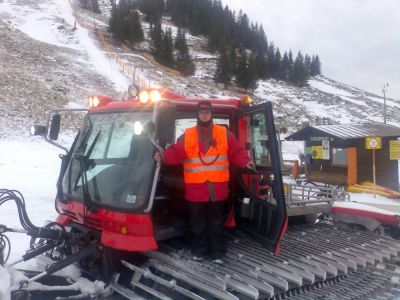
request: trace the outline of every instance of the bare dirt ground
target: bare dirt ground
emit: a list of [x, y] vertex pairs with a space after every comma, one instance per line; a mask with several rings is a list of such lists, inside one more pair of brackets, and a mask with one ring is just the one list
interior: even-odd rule
[[[112, 83], [106, 78], [100, 75], [87, 65], [84, 52], [40, 42], [15, 29], [8, 23], [0, 21], [0, 134], [0, 138], [21, 133], [27, 133], [31, 124], [43, 122], [47, 111], [55, 108], [64, 107], [69, 103], [74, 103], [86, 105], [86, 98], [89, 93], [102, 93], [110, 95], [116, 94]], [[67, 28], [59, 28], [63, 30], [72, 30]]]

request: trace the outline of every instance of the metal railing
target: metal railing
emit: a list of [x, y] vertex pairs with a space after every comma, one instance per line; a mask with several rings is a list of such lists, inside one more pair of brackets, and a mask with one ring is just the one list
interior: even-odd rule
[[288, 207], [299, 206], [303, 206], [319, 204], [332, 204], [333, 202], [344, 201], [349, 201], [350, 195], [346, 191], [333, 187], [326, 187], [305, 185], [289, 184], [285, 184], [285, 193], [287, 205]]

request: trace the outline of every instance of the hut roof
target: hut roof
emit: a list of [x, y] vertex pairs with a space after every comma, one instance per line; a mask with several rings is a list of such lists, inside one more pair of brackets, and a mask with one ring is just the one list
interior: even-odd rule
[[392, 125], [377, 123], [367, 123], [365, 124], [354, 124], [332, 125], [328, 125], [310, 126], [306, 127], [287, 137], [286, 136], [286, 140], [297, 141], [303, 141], [307, 139], [312, 136], [318, 136], [318, 134], [324, 134], [338, 139], [345, 140], [359, 139], [374, 136], [396, 138], [400, 137], [400, 128]]

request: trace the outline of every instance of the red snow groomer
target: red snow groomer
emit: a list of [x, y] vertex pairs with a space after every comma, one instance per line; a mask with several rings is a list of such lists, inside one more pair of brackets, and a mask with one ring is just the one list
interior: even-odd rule
[[[64, 112], [69, 113], [78, 109], [52, 110], [46, 126], [32, 126], [32, 134], [42, 134], [47, 141], [66, 150], [66, 155], [61, 155], [62, 163], [57, 187], [56, 208], [59, 214], [56, 221], [43, 228], [36, 227], [28, 220], [23, 201], [17, 201], [23, 226], [28, 234], [37, 239], [22, 260], [26, 260], [48, 251], [57, 259], [41, 273], [30, 274], [30, 278], [14, 295], [24, 292], [33, 299], [44, 299], [43, 295], [52, 289], [31, 288], [30, 283], [42, 279], [71, 264], [78, 262], [86, 277], [92, 280], [100, 278], [107, 282], [107, 289], [93, 294], [75, 292], [75, 297], [129, 299], [279, 299], [306, 293], [309, 299], [320, 299], [321, 289], [328, 283], [327, 296], [341, 295], [352, 289], [354, 297], [365, 298], [368, 294], [390, 293], [390, 289], [397, 290], [389, 283], [372, 283], [380, 271], [387, 280], [390, 268], [374, 268], [378, 264], [392, 264], [400, 253], [400, 244], [390, 238], [333, 226], [331, 221], [287, 227], [288, 215], [295, 216], [319, 213], [318, 201], [312, 201], [310, 193], [303, 196], [309, 205], [304, 207], [304, 201], [294, 201], [290, 206], [286, 204], [281, 172], [280, 151], [270, 102], [252, 105], [248, 96], [241, 99], [206, 99], [212, 102], [214, 123], [228, 127], [251, 156], [256, 165], [256, 170], [230, 168], [229, 205], [226, 209], [227, 223], [227, 252], [222, 264], [206, 259], [200, 261], [194, 260], [184, 237], [189, 228], [187, 203], [184, 199], [183, 170], [181, 166], [167, 166], [158, 164], [154, 159], [154, 154], [174, 142], [187, 128], [196, 125], [196, 105], [205, 99], [183, 97], [165, 89], [131, 89], [132, 98], [126, 101], [118, 101], [102, 96], [90, 97], [83, 125], [70, 149], [64, 149], [57, 141]], [[62, 296], [71, 296], [71, 287], [67, 286]], [[351, 284], [361, 285], [370, 288], [356, 289]], [[60, 297], [60, 286], [55, 294]], [[341, 280], [350, 276], [353, 280]], [[19, 198], [10, 194], [9, 198]]]
[[[158, 242], [181, 235], [187, 227], [187, 215], [185, 207], [182, 168], [162, 166], [154, 161], [153, 157], [155, 152], [174, 142], [183, 132], [185, 128], [195, 125], [196, 104], [202, 99], [186, 98], [164, 89], [144, 89], [139, 92], [137, 97], [126, 101], [116, 101], [99, 95], [89, 98], [90, 107], [81, 130], [68, 154], [63, 157], [63, 168], [60, 175], [56, 205], [60, 212], [57, 223], [64, 225], [78, 224], [98, 232], [101, 245], [109, 248], [128, 251], [147, 251], [159, 249]], [[210, 99], [213, 105], [214, 122], [229, 127], [237, 136], [239, 140], [253, 155], [256, 163], [263, 176], [269, 180], [266, 192], [271, 196], [264, 201], [255, 201], [252, 205], [258, 212], [257, 216], [240, 218], [243, 214], [241, 204], [234, 208], [238, 226], [252, 232], [276, 252], [286, 219], [286, 210], [280, 166], [279, 152], [272, 112], [271, 103], [250, 107], [242, 101], [234, 99], [222, 100]], [[253, 174], [247, 170], [232, 170], [231, 195], [232, 209], [247, 193], [239, 188], [238, 177], [243, 181], [242, 188], [250, 188], [248, 179], [262, 176]], [[250, 192], [260, 193], [260, 180], [253, 180]], [[57, 135], [58, 114], [50, 125], [50, 133]], [[258, 221], [270, 219], [267, 223]], [[231, 218], [230, 227], [234, 224]]]

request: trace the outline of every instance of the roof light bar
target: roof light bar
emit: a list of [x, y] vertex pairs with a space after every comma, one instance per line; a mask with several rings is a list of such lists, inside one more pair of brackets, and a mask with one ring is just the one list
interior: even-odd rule
[[96, 108], [100, 106], [104, 105], [112, 101], [112, 99], [108, 97], [102, 96], [91, 96], [87, 98], [89, 99], [88, 100], [89, 108], [91, 109]]

